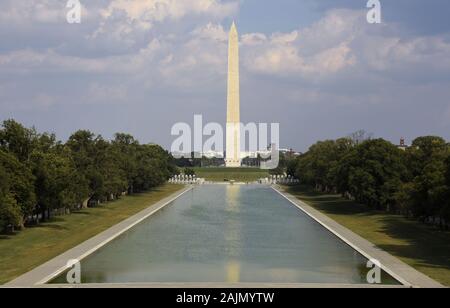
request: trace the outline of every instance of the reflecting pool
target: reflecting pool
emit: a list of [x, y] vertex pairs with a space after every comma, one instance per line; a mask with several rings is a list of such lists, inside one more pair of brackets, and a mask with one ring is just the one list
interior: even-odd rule
[[[237, 282], [272, 283], [346, 283], [355, 284], [366, 283], [367, 267], [367, 259], [354, 250], [297, 208], [268, 186], [256, 185], [205, 185], [197, 187], [182, 196], [171, 204], [133, 228], [82, 261], [81, 266], [83, 283], [195, 282], [206, 282], [233, 283]], [[383, 273], [383, 284], [397, 284], [396, 280]], [[65, 275], [62, 275], [52, 283], [65, 283]]]

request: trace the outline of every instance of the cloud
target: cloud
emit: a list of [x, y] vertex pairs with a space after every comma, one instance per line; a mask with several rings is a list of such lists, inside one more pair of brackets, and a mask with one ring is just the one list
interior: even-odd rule
[[427, 36], [410, 38], [401, 34], [395, 25], [385, 25], [377, 26], [369, 25], [365, 20], [365, 12], [357, 10], [340, 10], [331, 10], [320, 20], [309, 27], [288, 33], [277, 33], [268, 38], [263, 34], [247, 34], [242, 37], [242, 43], [245, 50], [244, 66], [251, 72], [280, 76], [295, 76], [314, 79], [324, 77], [332, 77], [336, 74], [347, 72], [351, 70], [355, 72], [354, 76], [359, 78], [356, 72], [367, 74], [391, 73], [396, 79], [399, 74], [407, 78], [419, 75], [411, 72], [419, 72], [423, 75], [429, 76], [438, 73], [449, 73], [450, 67], [450, 43], [449, 36]]
[[226, 42], [228, 39], [228, 34], [221, 25], [210, 23], [207, 24], [207, 25], [203, 27], [199, 27], [192, 32], [191, 34], [199, 39], [214, 40], [220, 42]]
[[324, 76], [335, 73], [347, 67], [355, 64], [355, 60], [348, 45], [344, 42], [337, 46], [322, 51], [312, 56], [305, 57], [300, 54], [300, 50], [296, 47], [287, 42], [271, 41], [267, 45], [264, 51], [258, 55], [254, 52], [252, 55], [247, 57], [245, 63], [246, 67], [251, 71], [260, 73], [287, 76], [297, 74], [307, 77], [313, 77]]
[[57, 97], [46, 93], [38, 93], [33, 99], [34, 102], [40, 107], [47, 108], [57, 103], [58, 99]]
[[64, 14], [65, 3], [60, 1], [50, 0], [42, 0], [44, 1], [33, 0], [13, 1], [5, 0], [0, 6], [0, 20], [2, 24], [19, 24], [28, 23], [34, 21], [42, 23], [55, 23], [63, 19], [65, 15]]
[[188, 35], [186, 40], [175, 49], [173, 45], [168, 49], [172, 51], [168, 57], [159, 62], [159, 69], [166, 84], [171, 87], [177, 87], [192, 91], [197, 90], [201, 87], [216, 87], [223, 84], [220, 81], [225, 77], [227, 64], [227, 45], [228, 35], [221, 25], [209, 23], [207, 25], [196, 28]]
[[[134, 118], [152, 117], [153, 123], [170, 126], [173, 120], [188, 121], [192, 112], [202, 112], [218, 121], [222, 121], [226, 98], [227, 44], [230, 18], [238, 13], [238, 1], [198, 0], [162, 0], [148, 1], [102, 0], [85, 3], [87, 14], [81, 25], [68, 25], [65, 21], [65, 3], [58, 0], [35, 1], [29, 0], [19, 1], [5, 0], [0, 2], [0, 25], [7, 19], [15, 24], [13, 33], [4, 26], [0, 31], [0, 115], [23, 115], [28, 112], [31, 125], [37, 120], [37, 111], [42, 110], [42, 122], [51, 124], [57, 118], [69, 114], [94, 121], [96, 109], [110, 116], [127, 114], [133, 121], [132, 126], [140, 122]], [[285, 32], [241, 32], [240, 41], [242, 97], [242, 114], [256, 120], [278, 121], [292, 132], [292, 140], [310, 143], [321, 136], [299, 136], [296, 125], [313, 125], [317, 122], [326, 122], [323, 128], [316, 128], [317, 134], [346, 134], [361, 127], [376, 132], [372, 127], [388, 131], [404, 130], [419, 131], [416, 122], [421, 127], [441, 124], [443, 116], [448, 120], [448, 99], [450, 92], [450, 34], [413, 35], [395, 24], [369, 25], [365, 19], [366, 10], [337, 9], [328, 11], [317, 21], [305, 27], [292, 28]], [[144, 130], [161, 131], [146, 119]], [[98, 127], [111, 125], [98, 120]], [[65, 121], [60, 129], [67, 130]]]
[[263, 44], [267, 41], [267, 37], [265, 34], [261, 33], [250, 33], [248, 34], [243, 34], [241, 37], [241, 43], [245, 46], [253, 46]]
[[420, 67], [429, 70], [446, 70], [450, 69], [450, 43], [443, 37], [420, 37], [407, 40], [400, 37], [374, 37], [364, 40], [365, 44], [364, 52], [361, 55], [370, 68], [381, 71], [388, 71], [394, 69], [400, 69], [408, 67], [416, 68]]
[[23, 74], [54, 73], [89, 73], [93, 74], [110, 73], [132, 73], [142, 69], [143, 65], [150, 62], [155, 54], [161, 47], [159, 41], [155, 39], [149, 43], [146, 47], [141, 49], [137, 52], [132, 54], [117, 56], [110, 56], [99, 58], [92, 58], [63, 55], [59, 54], [52, 49], [44, 51], [37, 51], [29, 49], [15, 51], [4, 54], [0, 54], [0, 66], [5, 73], [23, 75]]
[[234, 0], [225, 2], [217, 0], [143, 0], [139, 1], [127, 0], [112, 0], [107, 8], [102, 10], [100, 14], [101, 21], [99, 26], [89, 38], [96, 39], [99, 37], [106, 37], [111, 40], [122, 41], [129, 39], [128, 44], [131, 45], [137, 41], [133, 41], [134, 34], [144, 33], [154, 28], [155, 24], [169, 21], [176, 21], [188, 16], [206, 16], [213, 19], [221, 19], [229, 16], [237, 12], [239, 2]]
[[[191, 86], [196, 83], [191, 76], [203, 76], [203, 81], [221, 77], [226, 71], [227, 32], [220, 23], [209, 22], [192, 30], [183, 36], [170, 33], [151, 38], [138, 48], [134, 47], [139, 32], [150, 27], [142, 27], [141, 22], [152, 22], [168, 19], [175, 19], [191, 14], [227, 15], [235, 11], [236, 2], [223, 3], [215, 0], [184, 1], [166, 0], [131, 1], [125, 0], [113, 0], [100, 14], [105, 22], [111, 19], [117, 20], [121, 26], [107, 35], [121, 42], [119, 48], [125, 49], [118, 54], [106, 54], [101, 57], [59, 53], [59, 48], [50, 48], [46, 50], [22, 49], [0, 54], [0, 66], [5, 72], [14, 73], [61, 72], [137, 74], [146, 78], [151, 74], [154, 79], [162, 78], [175, 85]], [[450, 69], [450, 43], [446, 37], [423, 37], [405, 38], [385, 30], [396, 27], [390, 24], [377, 29], [366, 23], [364, 11], [339, 9], [330, 11], [321, 19], [309, 27], [285, 33], [275, 33], [269, 36], [261, 33], [246, 33], [241, 36], [241, 55], [243, 68], [251, 73], [296, 78], [312, 79], [331, 78], [335, 75], [353, 72], [375, 73], [386, 72], [407, 72], [418, 67], [431, 74], [437, 71], [445, 73]], [[152, 66], [151, 73], [144, 69]], [[87, 41], [93, 40], [93, 36], [88, 36]], [[43, 5], [49, 5], [50, 1], [45, 1]]]
[[116, 85], [105, 85], [94, 82], [90, 84], [85, 97], [81, 102], [92, 103], [110, 104], [116, 102], [125, 102], [128, 95], [128, 90], [124, 84]]
[[[195, 28], [186, 34], [168, 33], [146, 38], [140, 46], [134, 46], [141, 31], [146, 31], [147, 27], [141, 27], [141, 22], [154, 22], [167, 19], [177, 19], [190, 14], [228, 15], [235, 11], [236, 2], [222, 2], [213, 0], [187, 1], [157, 0], [140, 1], [114, 0], [100, 13], [104, 22], [113, 19], [124, 25], [108, 35], [120, 42], [119, 53], [106, 53], [101, 56], [77, 55], [76, 51], [64, 53], [57, 47], [45, 50], [23, 49], [0, 54], [0, 69], [11, 74], [66, 73], [105, 74], [132, 74], [135, 78], [143, 78], [145, 86], [160, 85], [199, 89], [202, 83], [217, 85], [226, 72], [227, 32], [219, 22], [208, 22]], [[446, 37], [401, 37], [393, 24], [375, 27], [366, 23], [364, 11], [339, 9], [330, 11], [320, 20], [308, 27], [285, 33], [274, 33], [270, 35], [259, 33], [246, 33], [241, 36], [241, 54], [243, 74], [274, 76], [314, 82], [326, 79], [332, 80], [337, 75], [345, 75], [347, 81], [361, 78], [362, 74], [375, 76], [389, 71], [394, 79], [403, 74], [407, 79], [418, 74], [411, 74], [411, 70], [422, 69], [422, 75], [433, 75], [437, 72], [448, 73], [450, 66], [450, 44]], [[98, 39], [100, 45], [112, 46], [108, 42]], [[94, 37], [86, 35], [86, 42], [92, 41]]]
[[[23, 0], [19, 1], [13, 0], [2, 0], [0, 7], [0, 24], [20, 26], [42, 24], [49, 24], [53, 25], [66, 22], [66, 17], [68, 10], [66, 7], [67, 1], [61, 0]], [[83, 1], [80, 1], [81, 4], [83, 20], [92, 18], [98, 14], [98, 4], [94, 3], [89, 3], [89, 10]]]
[[262, 34], [247, 34], [242, 37], [243, 46], [249, 49], [243, 63], [248, 70], [258, 73], [286, 76], [299, 75], [305, 77], [313, 77], [328, 76], [355, 65], [356, 61], [354, 53], [350, 44], [355, 33], [356, 24], [361, 18], [361, 12], [346, 10], [335, 10], [330, 12], [322, 19], [308, 28], [296, 30], [289, 33], [275, 33], [269, 38]]
[[238, 5], [238, 1], [226, 2], [224, 3], [217, 0], [185, 0], [181, 1], [177, 0], [143, 0], [139, 1], [127, 0], [113, 0], [106, 9], [102, 11], [102, 17], [105, 19], [109, 19], [118, 11], [126, 12], [126, 21], [146, 21], [150, 22], [157, 21], [162, 21], [165, 19], [178, 19], [189, 14], [204, 14], [223, 17], [229, 15], [237, 10]]

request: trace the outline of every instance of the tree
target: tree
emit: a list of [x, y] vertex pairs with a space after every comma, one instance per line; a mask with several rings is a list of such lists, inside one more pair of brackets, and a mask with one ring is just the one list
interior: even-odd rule
[[440, 213], [442, 218], [444, 219], [446, 223], [446, 227], [448, 228], [448, 224], [450, 221], [450, 155], [446, 158], [445, 165], [445, 170], [446, 186], [445, 199], [446, 199], [442, 206], [441, 213]]
[[449, 155], [449, 149], [444, 139], [434, 136], [420, 137], [414, 140], [411, 147], [407, 151], [407, 163], [410, 174], [409, 182], [411, 183], [410, 198], [410, 207], [409, 212], [415, 217], [425, 221], [429, 219], [439, 218], [439, 223], [444, 222], [445, 209], [443, 212], [443, 206], [448, 202], [447, 195], [448, 187], [446, 181], [446, 160]]
[[97, 152], [96, 144], [102, 138], [99, 136], [97, 137], [89, 131], [84, 130], [80, 130], [71, 135], [66, 144], [69, 149], [70, 149], [72, 158], [74, 162], [80, 181], [86, 183], [88, 194], [85, 196], [90, 199], [98, 200], [104, 195], [104, 176], [101, 169], [99, 168], [98, 164], [102, 159]]
[[373, 138], [373, 134], [369, 133], [368, 133], [364, 130], [360, 130], [350, 134], [350, 135], [347, 139], [351, 140], [352, 144], [355, 146], [357, 146], [365, 141], [370, 140]]
[[31, 154], [32, 170], [35, 177], [35, 191], [37, 198], [38, 208], [42, 215], [44, 221], [46, 216], [50, 219], [51, 210], [60, 209], [73, 209], [82, 202], [87, 193], [86, 185], [84, 181], [79, 181], [74, 162], [71, 158], [70, 153], [65, 147], [59, 147], [55, 145], [49, 147], [45, 152], [38, 149]]
[[13, 120], [7, 120], [3, 122], [2, 129], [0, 129], [0, 147], [9, 152], [10, 153], [14, 154], [19, 161], [24, 162], [28, 161], [32, 151], [35, 146], [37, 134], [35, 129], [27, 129], [22, 125]]
[[110, 143], [102, 139], [98, 139], [96, 146], [97, 149], [98, 161], [95, 163], [99, 170], [102, 170], [103, 180], [103, 198], [107, 200], [118, 198], [122, 193], [128, 189], [128, 184], [126, 171], [121, 166], [122, 161], [124, 158]]
[[137, 159], [138, 173], [133, 185], [137, 191], [144, 191], [161, 184], [167, 180], [170, 176], [168, 169], [170, 156], [160, 146], [150, 144], [140, 146], [137, 151]]
[[359, 202], [378, 209], [391, 210], [395, 209], [395, 200], [394, 196], [400, 183], [406, 176], [406, 168], [404, 164], [403, 152], [389, 142], [382, 139], [374, 139], [365, 141], [353, 149], [342, 161], [339, 168], [338, 174], [341, 182], [339, 188], [341, 193], [346, 193], [343, 189], [347, 190]]
[[286, 171], [287, 175], [291, 176], [295, 176], [297, 168], [298, 168], [298, 159], [296, 158], [292, 158], [290, 159], [289, 159], [286, 167]]
[[330, 140], [317, 143], [310, 148], [308, 152], [300, 157], [297, 163], [297, 168], [296, 177], [300, 179], [302, 183], [313, 185], [317, 190], [329, 192], [337, 189], [338, 184], [338, 177], [337, 173], [339, 164], [343, 157], [353, 148], [353, 144], [350, 139], [346, 138], [335, 140]]
[[140, 146], [133, 136], [126, 134], [121, 133], [117, 133], [114, 140], [112, 142], [112, 147], [116, 154], [117, 159], [117, 163], [119, 167], [122, 171], [126, 178], [126, 191], [130, 194], [134, 192], [134, 186], [133, 188], [134, 181], [137, 176], [138, 172], [137, 157], [137, 150]]
[[12, 120], [4, 121], [0, 131], [0, 231], [11, 227], [22, 226], [30, 219], [40, 215], [43, 219], [50, 217], [51, 213], [61, 209], [68, 210], [78, 209], [86, 202], [91, 205], [101, 201], [107, 201], [118, 198], [125, 192], [143, 191], [164, 183], [172, 175], [179, 171], [172, 156], [159, 146], [151, 144], [141, 145], [129, 134], [116, 134], [115, 139], [111, 142], [86, 130], [80, 130], [74, 133], [65, 144], [57, 140], [55, 135], [46, 133], [39, 134], [33, 129], [29, 129]]
[[[17, 226], [23, 227], [26, 219], [31, 215], [32, 215], [36, 204], [36, 199], [34, 191], [34, 178], [29, 168], [24, 164], [18, 161], [16, 157], [0, 149], [0, 169], [2, 169], [3, 176], [8, 178], [9, 193], [4, 193], [3, 197], [9, 209], [13, 207], [15, 208], [14, 201], [20, 207], [20, 220]], [[14, 216], [18, 213], [15, 209], [14, 211]], [[6, 188], [4, 188], [5, 192]]]
[[21, 225], [21, 211], [13, 195], [10, 190], [9, 176], [4, 168], [0, 164], [0, 232], [6, 230], [9, 226], [13, 231], [15, 226]]
[[415, 189], [414, 184], [410, 182], [405, 182], [407, 183], [401, 183], [398, 189], [394, 194], [394, 198], [396, 203], [398, 212], [403, 215], [407, 217], [412, 217], [413, 213], [412, 209], [415, 203], [414, 200], [414, 193]]

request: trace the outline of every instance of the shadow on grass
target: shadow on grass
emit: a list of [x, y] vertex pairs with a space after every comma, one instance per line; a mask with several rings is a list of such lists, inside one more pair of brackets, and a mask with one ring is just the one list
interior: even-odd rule
[[[395, 215], [369, 209], [367, 206], [359, 204], [353, 201], [344, 199], [339, 195], [334, 195], [319, 193], [308, 187], [302, 186], [286, 188], [288, 192], [326, 214], [338, 216], [346, 216], [356, 222], [361, 218], [361, 223], [367, 227], [367, 219], [373, 219], [374, 224], [373, 231], [375, 238], [377, 233], [385, 234], [394, 239], [400, 240], [403, 244], [396, 244], [374, 243], [380, 248], [396, 256], [406, 258], [413, 260], [415, 265], [427, 267], [431, 269], [441, 269], [450, 270], [450, 232], [442, 232], [431, 226], [425, 225], [414, 220], [410, 220], [399, 215]], [[358, 229], [353, 231], [358, 233]]]
[[[26, 229], [42, 229], [44, 228], [58, 230], [67, 230], [69, 229], [58, 224], [64, 222], [66, 216], [74, 215], [75, 216], [88, 216], [97, 215], [91, 209], [113, 210], [117, 210], [118, 207], [114, 208], [110, 206], [114, 204], [123, 200], [124, 197], [103, 203], [97, 206], [91, 208], [74, 211], [67, 215], [59, 216], [55, 216], [50, 219], [40, 223], [41, 224], [31, 224], [26, 226]], [[136, 199], [144, 197], [148, 194], [153, 193], [164, 193], [167, 191], [162, 187], [155, 187], [143, 192], [137, 192], [131, 195], [127, 195], [126, 198], [131, 199]], [[8, 240], [13, 238], [21, 232], [19, 231], [11, 233], [0, 233], [0, 240]]]
[[444, 268], [450, 271], [450, 233], [446, 232], [441, 232], [432, 227], [420, 223], [415, 221], [411, 221], [399, 216], [392, 215], [383, 217], [382, 221], [383, 227], [380, 231], [389, 235], [394, 238], [402, 239], [408, 245], [378, 245], [380, 248], [397, 255], [416, 260], [416, 264], [422, 266], [438, 268]]
[[62, 230], [66, 230], [68, 229], [60, 224], [65, 222], [65, 221], [63, 217], [53, 217], [51, 219], [41, 223], [32, 225], [25, 227], [28, 229], [45, 229]]
[[[31, 224], [26, 226], [25, 229], [33, 230], [36, 229], [41, 229], [60, 230], [68, 230], [68, 228], [61, 225], [60, 223], [64, 222], [64, 219], [60, 217], [54, 217], [49, 220], [48, 220], [39, 224]], [[13, 233], [6, 233], [0, 234], [0, 240], [8, 240], [12, 239], [20, 234], [23, 231], [17, 231]]]
[[[84, 209], [83, 210], [73, 211], [70, 215], [86, 216], [90, 216], [92, 215], [92, 211], [91, 211]], [[106, 206], [97, 206], [99, 207], [89, 208], [92, 209], [98, 208], [101, 209], [106, 208]]]
[[340, 195], [319, 193], [308, 187], [302, 186], [295, 186], [293, 187], [288, 187], [287, 190], [289, 193], [311, 205], [327, 214], [340, 215], [360, 215], [369, 216], [379, 214], [379, 212], [371, 210], [367, 206], [360, 204], [353, 202], [355, 201], [344, 199]]

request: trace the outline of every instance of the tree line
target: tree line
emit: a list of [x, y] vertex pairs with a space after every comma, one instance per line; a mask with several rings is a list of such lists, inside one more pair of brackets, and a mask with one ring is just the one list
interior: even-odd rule
[[123, 195], [145, 191], [163, 183], [176, 171], [172, 156], [160, 146], [151, 144], [141, 144], [131, 135], [119, 133], [110, 141], [104, 139], [100, 136], [86, 130], [77, 131], [64, 143], [57, 140], [55, 134], [39, 133], [33, 128], [27, 128], [13, 120], [6, 120], [0, 128], [0, 232], [17, 228], [23, 228], [26, 224], [35, 223], [46, 220], [55, 212], [65, 213], [119, 198]]
[[293, 160], [288, 163], [288, 173], [299, 178], [302, 184], [310, 185], [320, 192], [331, 193], [339, 193], [343, 196], [365, 205], [372, 209], [385, 211], [400, 214], [438, 225], [442, 228], [448, 229], [450, 218], [450, 144], [440, 137], [434, 136], [419, 137], [413, 141], [410, 147], [401, 148], [383, 139], [359, 138], [364, 135], [360, 133], [358, 138], [347, 137], [335, 140], [322, 141], [311, 146], [308, 152]]

